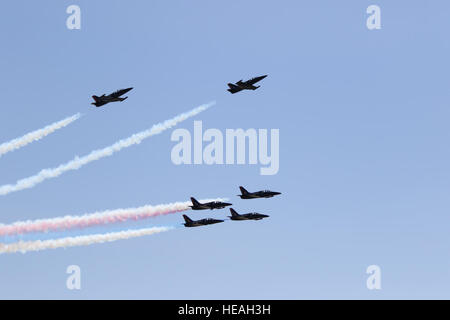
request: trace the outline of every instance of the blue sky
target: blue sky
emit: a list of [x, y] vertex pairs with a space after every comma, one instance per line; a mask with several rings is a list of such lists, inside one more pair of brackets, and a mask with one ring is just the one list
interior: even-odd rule
[[[89, 246], [0, 256], [0, 298], [36, 299], [251, 299], [358, 298], [362, 299], [423, 298], [450, 298], [449, 218], [450, 160], [448, 123], [450, 92], [448, 88], [450, 41], [448, 36], [450, 4], [445, 1], [251, 1], [239, 2], [199, 1], [43, 1], [38, 3], [27, 1], [6, 1], [0, 13], [0, 86], [2, 93], [0, 125], [1, 143], [80, 111], [84, 118], [40, 141], [0, 158], [0, 184], [10, 183], [112, 143], [213, 99], [218, 105], [177, 127], [193, 131], [193, 120], [202, 120], [204, 128], [280, 129], [280, 171], [274, 176], [260, 176], [259, 165], [175, 165], [170, 161], [172, 129], [141, 144], [29, 189], [0, 198], [0, 219], [3, 223], [186, 200], [192, 195], [199, 198], [228, 197], [239, 212], [257, 211], [271, 216], [260, 222], [225, 223], [205, 228], [179, 229], [158, 235]], [[91, 96], [133, 85], [127, 101], [96, 108], [90, 105]], [[259, 90], [231, 95], [226, 91], [226, 83], [268, 73]], [[284, 193], [277, 198], [246, 201], [237, 198], [239, 184], [251, 190], [272, 189]], [[382, 291], [366, 289], [366, 268], [376, 263], [382, 271]], [[66, 287], [66, 267], [79, 264], [82, 273], [81, 290], [70, 291]], [[366, 8], [373, 3], [381, 7], [382, 30], [368, 31]], [[81, 30], [66, 29], [66, 8], [73, 3], [81, 7]], [[182, 223], [180, 214], [124, 225], [134, 228]], [[193, 218], [226, 217], [227, 210], [189, 213]], [[120, 224], [101, 230], [117, 230]]]

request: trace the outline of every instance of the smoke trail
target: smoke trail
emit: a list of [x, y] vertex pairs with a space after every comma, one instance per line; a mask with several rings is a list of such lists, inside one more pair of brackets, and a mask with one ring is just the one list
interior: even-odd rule
[[39, 140], [55, 131], [64, 127], [70, 124], [80, 118], [82, 114], [78, 113], [77, 114], [54, 123], [43, 128], [26, 134], [19, 138], [14, 139], [6, 143], [0, 144], [0, 158], [4, 154], [20, 148], [35, 141]]
[[149, 129], [135, 134], [125, 139], [119, 141], [108, 147], [93, 151], [88, 155], [81, 157], [76, 156], [73, 160], [54, 168], [43, 169], [36, 175], [17, 181], [16, 184], [11, 184], [0, 186], [0, 195], [5, 195], [14, 192], [34, 187], [36, 185], [48, 179], [55, 178], [67, 171], [76, 170], [89, 163], [111, 155], [123, 149], [142, 142], [143, 140], [173, 127], [179, 123], [204, 111], [215, 104], [215, 102], [211, 102], [211, 103], [200, 106], [188, 112], [179, 115], [173, 118], [154, 125]]
[[[58, 231], [76, 228], [83, 228], [92, 226], [96, 226], [132, 220], [140, 220], [152, 217], [185, 211], [190, 209], [191, 202], [177, 202], [173, 203], [153, 206], [149, 205], [133, 208], [110, 210], [77, 216], [67, 216], [48, 219], [43, 219], [23, 221], [19, 221], [9, 225], [0, 224], [0, 236], [22, 234], [36, 232]], [[218, 201], [224, 201], [227, 199], [208, 199], [204, 200], [200, 200], [201, 202]]]
[[153, 228], [148, 228], [101, 234], [97, 234], [56, 239], [31, 241], [21, 241], [9, 244], [4, 244], [0, 243], [0, 253], [13, 253], [20, 252], [25, 253], [29, 251], [37, 251], [49, 249], [54, 249], [63, 247], [86, 246], [98, 243], [110, 242], [118, 240], [127, 239], [149, 235], [167, 231], [174, 229], [173, 227], [151, 227]]

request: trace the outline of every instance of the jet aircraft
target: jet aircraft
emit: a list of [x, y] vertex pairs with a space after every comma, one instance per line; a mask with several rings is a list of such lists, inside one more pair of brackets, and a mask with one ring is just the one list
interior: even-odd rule
[[258, 82], [267, 77], [267, 75], [263, 75], [263, 76], [256, 77], [246, 81], [241, 80], [235, 83], [236, 84], [228, 83], [228, 85], [229, 89], [226, 90], [230, 92], [230, 93], [234, 94], [243, 90], [255, 90], [261, 86], [255, 86], [254, 84]]
[[103, 94], [103, 95], [99, 97], [95, 95], [91, 97], [96, 101], [90, 104], [97, 106], [95, 107], [99, 107], [111, 102], [122, 101], [123, 101], [129, 97], [120, 98], [122, 97], [119, 97], [123, 95], [134, 88], [132, 88], [131, 86], [131, 88], [121, 89], [114, 92], [108, 95]]
[[240, 195], [241, 199], [245, 199], [264, 198], [268, 198], [272, 197], [276, 195], [280, 195], [281, 193], [268, 190], [259, 191], [255, 192], [248, 192], [244, 187], [240, 186], [239, 188], [240, 188], [242, 194]]
[[221, 209], [227, 207], [225, 206], [230, 206], [233, 204], [224, 202], [216, 201], [204, 203], [203, 204], [197, 201], [195, 198], [191, 197], [190, 199], [191, 199], [193, 205], [191, 206], [192, 210], [199, 210], [212, 209], [210, 210], [217, 209]]
[[230, 208], [231, 216], [228, 217], [232, 220], [238, 221], [239, 220], [261, 220], [261, 219], [269, 217], [268, 215], [257, 213], [238, 214], [233, 208]]
[[190, 219], [187, 215], [183, 215], [183, 217], [185, 221], [184, 226], [187, 227], [197, 227], [202, 226], [219, 223], [224, 222], [224, 220], [213, 219], [211, 218], [203, 219], [195, 221], [195, 220]]

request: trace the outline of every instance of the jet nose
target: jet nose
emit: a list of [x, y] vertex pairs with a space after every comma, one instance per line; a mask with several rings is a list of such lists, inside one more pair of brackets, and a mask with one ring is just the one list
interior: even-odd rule
[[275, 195], [279, 195], [283, 193], [280, 192], [274, 192]]

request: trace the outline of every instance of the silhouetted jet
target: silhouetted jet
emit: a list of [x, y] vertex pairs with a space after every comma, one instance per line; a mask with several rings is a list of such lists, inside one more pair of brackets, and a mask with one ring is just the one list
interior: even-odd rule
[[261, 220], [261, 219], [269, 217], [270, 216], [258, 213], [255, 213], [239, 214], [232, 208], [230, 208], [231, 216], [228, 217], [232, 220]]
[[184, 215], [183, 216], [183, 217], [185, 221], [184, 226], [187, 227], [195, 227], [202, 226], [219, 223], [224, 222], [224, 220], [212, 219], [211, 218], [203, 219], [195, 221], [189, 218], [188, 216]]
[[92, 98], [96, 101], [92, 103], [91, 104], [97, 106], [95, 107], [99, 107], [111, 102], [122, 101], [123, 101], [129, 97], [127, 97], [121, 98], [122, 95], [133, 89], [134, 88], [126, 88], [128, 89], [124, 89], [118, 90], [109, 95], [107, 95], [103, 94], [103, 95], [99, 97], [93, 94]]
[[241, 199], [245, 199], [264, 198], [268, 198], [272, 197], [276, 195], [280, 195], [282, 193], [278, 192], [275, 192], [268, 190], [259, 191], [255, 192], [248, 192], [244, 187], [240, 186], [239, 188], [240, 188], [242, 194], [240, 195]]
[[216, 201], [200, 204], [195, 198], [191, 197], [190, 199], [191, 199], [193, 205], [191, 206], [192, 210], [218, 209], [221, 209], [227, 207], [225, 206], [230, 206], [233, 204], [217, 201]]
[[266, 75], [262, 76], [256, 77], [246, 81], [241, 80], [234, 84], [230, 83], [228, 83], [229, 88], [230, 89], [226, 90], [233, 94], [239, 92], [243, 90], [255, 90], [260, 87], [258, 86], [254, 86], [254, 84], [260, 81], [266, 77], [268, 76]]

